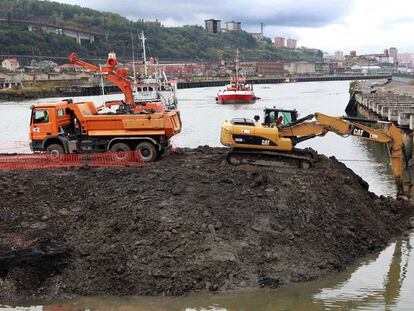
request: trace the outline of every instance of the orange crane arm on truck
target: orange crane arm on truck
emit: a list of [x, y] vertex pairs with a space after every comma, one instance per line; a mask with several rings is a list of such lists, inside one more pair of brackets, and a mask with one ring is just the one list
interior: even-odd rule
[[78, 65], [88, 70], [95, 72], [102, 73], [104, 77], [111, 81], [113, 83], [118, 86], [123, 93], [125, 98], [125, 103], [130, 106], [133, 110], [136, 107], [133, 96], [132, 84], [128, 77], [128, 73], [126, 69], [122, 68], [116, 68], [118, 62], [116, 58], [109, 56], [106, 63], [106, 66], [97, 66], [86, 62], [79, 59], [75, 53], [72, 53], [69, 57], [70, 62], [74, 64]]
[[106, 64], [106, 66], [97, 66], [86, 62], [79, 59], [75, 53], [72, 53], [69, 57], [70, 62], [91, 71], [99, 73], [116, 85], [122, 92], [124, 96], [125, 105], [117, 101], [106, 103], [104, 107], [109, 107], [116, 105], [124, 106], [123, 109], [127, 111], [140, 112], [144, 110], [151, 110], [157, 112], [162, 112], [166, 109], [163, 104], [158, 102], [151, 102], [140, 105], [137, 105], [134, 99], [133, 81], [129, 79], [127, 70], [123, 68], [117, 68], [118, 61], [114, 55], [109, 54]]

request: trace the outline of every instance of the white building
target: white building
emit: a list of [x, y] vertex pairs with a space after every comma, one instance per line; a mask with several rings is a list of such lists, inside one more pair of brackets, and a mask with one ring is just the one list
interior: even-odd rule
[[335, 60], [339, 60], [340, 61], [344, 60], [344, 58], [343, 51], [336, 51], [335, 54]]
[[225, 25], [226, 25], [225, 28], [227, 31], [232, 31], [241, 30], [241, 22], [229, 21], [231, 22], [226, 22]]
[[287, 39], [286, 43], [286, 47], [290, 49], [296, 49], [297, 45], [297, 40], [295, 39]]
[[17, 71], [17, 69], [21, 66], [16, 58], [10, 58], [2, 61], [2, 68], [4, 68], [8, 70], [13, 72]]
[[371, 73], [375, 73], [381, 70], [381, 67], [377, 66], [361, 66], [361, 72], [366, 74]]
[[209, 20], [205, 20], [205, 29], [209, 32], [213, 33], [217, 33], [221, 31], [221, 20], [211, 19], [207, 19]]
[[397, 61], [398, 59], [398, 49], [394, 47], [390, 47], [389, 50], [389, 56], [393, 58], [394, 61]]
[[379, 63], [384, 64], [393, 64], [395, 59], [391, 56], [381, 55], [380, 56], [376, 56], [375, 58]]
[[316, 71], [315, 63], [305, 62], [306, 61], [302, 61], [298, 62], [294, 62], [287, 64], [284, 65], [284, 70], [288, 71], [291, 74], [314, 74]]

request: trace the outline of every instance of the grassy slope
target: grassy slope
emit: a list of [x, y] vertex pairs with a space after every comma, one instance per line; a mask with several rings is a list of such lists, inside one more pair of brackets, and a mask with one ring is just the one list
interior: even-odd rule
[[18, 26], [0, 25], [0, 54], [66, 56], [73, 51], [77, 51], [79, 55], [83, 57], [106, 58], [106, 53], [112, 50], [116, 52], [121, 59], [130, 58], [131, 52], [131, 29], [134, 33], [143, 30], [148, 38], [147, 44], [150, 54], [165, 59], [216, 60], [220, 58], [228, 59], [234, 57], [234, 50], [240, 49], [242, 59], [255, 60], [259, 59], [268, 60], [315, 60], [319, 58], [315, 50], [301, 49], [296, 52], [284, 49], [283, 51], [275, 47], [268, 41], [257, 42], [252, 36], [243, 31], [231, 32], [216, 34], [207, 33], [202, 27], [196, 26], [172, 27], [165, 27], [158, 22], [148, 22], [141, 20], [131, 21], [117, 14], [103, 12], [71, 5], [47, 1], [29, 0], [0, 0], [0, 18], [30, 19], [43, 20], [53, 23], [99, 29], [108, 35], [102, 37], [98, 37], [95, 44], [84, 43], [79, 47], [73, 39], [39, 32], [28, 32], [24, 26]]

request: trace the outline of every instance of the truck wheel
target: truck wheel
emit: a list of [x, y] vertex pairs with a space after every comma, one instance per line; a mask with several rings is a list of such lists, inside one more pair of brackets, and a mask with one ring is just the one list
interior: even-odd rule
[[136, 148], [136, 151], [139, 151], [141, 155], [144, 162], [153, 162], [157, 158], [158, 154], [156, 147], [152, 143], [148, 142], [145, 141], [138, 144]]
[[129, 153], [131, 150], [130, 146], [124, 143], [115, 143], [110, 149], [111, 152], [113, 152], [115, 160], [120, 161], [127, 161], [129, 157]]
[[48, 154], [48, 158], [54, 160], [58, 160], [61, 155], [65, 153], [64, 150], [63, 146], [62, 146], [59, 144], [50, 144], [46, 149], [46, 153]]

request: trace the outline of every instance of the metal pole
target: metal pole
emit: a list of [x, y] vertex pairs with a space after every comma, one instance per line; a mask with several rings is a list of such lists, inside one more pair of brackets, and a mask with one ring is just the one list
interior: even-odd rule
[[134, 87], [136, 84], [136, 71], [135, 64], [134, 47], [134, 43], [132, 29], [131, 30], [131, 37], [132, 45], [131, 43], [132, 55], [133, 71], [133, 75]]
[[239, 70], [238, 65], [239, 51], [237, 48], [236, 57], [236, 90], [240, 89], [239, 88], [239, 72], [238, 72]]
[[141, 32], [141, 37], [143, 48], [143, 52], [144, 68], [144, 73], [146, 77], [147, 75], [147, 69], [146, 54], [145, 43], [146, 39], [144, 35], [144, 31]]

